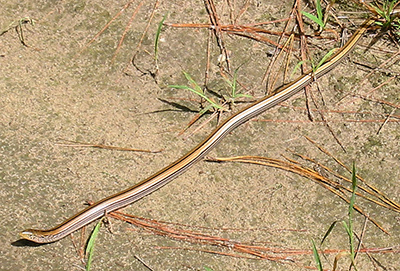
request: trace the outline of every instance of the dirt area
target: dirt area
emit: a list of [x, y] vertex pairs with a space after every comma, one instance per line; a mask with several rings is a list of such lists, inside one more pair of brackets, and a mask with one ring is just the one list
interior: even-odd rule
[[[18, 233], [27, 228], [49, 229], [85, 207], [85, 201], [96, 201], [137, 183], [178, 158], [203, 139], [218, 124], [215, 118], [196, 132], [194, 128], [208, 119], [209, 113], [180, 137], [179, 133], [199, 111], [198, 97], [188, 91], [172, 89], [167, 85], [188, 84], [182, 72], [187, 72], [202, 86], [207, 62], [207, 41], [210, 37], [210, 62], [208, 88], [213, 92], [225, 94], [229, 89], [219, 72], [218, 59], [220, 52], [216, 40], [206, 28], [176, 28], [164, 25], [160, 37], [157, 77], [151, 75], [156, 69], [154, 58], [154, 42], [159, 23], [166, 14], [166, 23], [210, 23], [203, 1], [161, 1], [139, 49], [139, 44], [156, 1], [135, 1], [88, 46], [88, 42], [128, 3], [119, 1], [7, 1], [1, 2], [0, 30], [11, 29], [0, 37], [0, 125], [1, 241], [0, 270], [80, 270], [84, 267], [73, 241], [68, 237], [52, 244], [37, 246], [19, 241]], [[111, 220], [112, 233], [103, 226], [97, 240], [92, 270], [279, 270], [304, 270], [306, 266], [315, 266], [311, 250], [311, 239], [319, 244], [331, 224], [339, 221], [321, 249], [345, 250], [349, 248], [348, 239], [341, 221], [347, 220], [348, 204], [314, 182], [289, 172], [260, 166], [235, 163], [219, 164], [201, 161], [184, 174], [163, 188], [124, 209], [128, 213], [147, 218], [190, 225], [192, 230], [226, 238], [236, 242], [299, 252], [281, 263], [255, 257], [226, 248], [192, 243], [154, 234], [119, 221]], [[332, 130], [346, 151], [339, 146], [317, 112], [313, 110], [316, 122], [309, 122], [305, 109], [306, 99], [303, 92], [235, 130], [209, 155], [216, 156], [252, 155], [283, 159], [282, 155], [295, 159], [289, 150], [304, 154], [349, 177], [349, 173], [305, 139], [307, 135], [349, 166], [354, 161], [360, 175], [395, 201], [400, 201], [399, 102], [398, 58], [364, 80], [369, 72], [392, 56], [398, 50], [385, 35], [367, 49], [374, 36], [367, 34], [352, 55], [325, 77], [314, 83], [312, 90]], [[377, 220], [391, 235], [384, 233], [356, 212], [354, 220], [354, 231], [360, 235], [364, 227], [363, 248], [395, 248], [397, 252], [369, 254], [360, 253], [357, 258], [358, 270], [399, 270], [400, 219], [397, 213], [356, 198], [367, 214]], [[231, 58], [231, 72], [238, 68], [238, 81], [244, 86], [238, 90], [258, 98], [266, 93], [263, 80], [274, 46], [226, 33], [223, 37]], [[280, 1], [248, 1], [248, 7], [235, 23], [244, 25], [288, 18], [294, 0]], [[363, 21], [360, 7], [348, 6], [337, 0], [337, 10], [343, 24], [349, 27], [348, 32], [352, 33]], [[151, 150], [163, 150], [159, 154], [61, 146], [64, 140]], [[215, 1], [221, 23], [229, 24], [231, 11], [237, 17], [247, 1]], [[310, 49], [316, 59], [340, 43], [335, 41], [311, 39]], [[331, 269], [337, 251], [321, 258], [326, 269]], [[136, 8], [138, 9], [122, 45], [117, 46]], [[261, 27], [281, 32], [285, 23], [276, 23]], [[348, 270], [349, 257], [339, 259], [339, 270]], [[15, 28], [21, 20], [25, 47]], [[287, 71], [290, 75], [299, 59], [293, 58]], [[238, 255], [244, 258], [208, 253], [204, 250]], [[232, 111], [242, 108], [244, 104], [237, 101]], [[306, 32], [312, 34], [311, 25], [305, 24]], [[73, 239], [76, 243], [81, 235], [77, 231]], [[130, 62], [136, 51], [135, 68]], [[226, 112], [220, 118], [226, 119], [232, 112]], [[333, 22], [329, 27], [342, 30]], [[293, 45], [298, 55], [297, 39]], [[277, 42], [276, 35], [267, 37]]]

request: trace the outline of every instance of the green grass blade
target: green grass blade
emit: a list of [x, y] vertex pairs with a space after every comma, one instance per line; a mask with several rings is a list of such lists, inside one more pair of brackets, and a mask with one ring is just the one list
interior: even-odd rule
[[352, 232], [349, 225], [348, 225], [346, 221], [343, 221], [343, 225], [345, 229], [347, 234], [349, 237], [352, 236]]
[[168, 87], [177, 89], [181, 89], [188, 90], [203, 98], [207, 100], [208, 98], [201, 92], [197, 91], [197, 90], [187, 86], [183, 85], [169, 85]]
[[194, 79], [193, 80], [189, 73], [183, 72], [183, 73], [185, 77], [194, 87], [194, 88], [197, 92], [202, 94], [203, 96], [203, 90]]
[[241, 64], [237, 69], [236, 68], [233, 75], [233, 79], [231, 82], [229, 79], [225, 78], [224, 79], [226, 83], [227, 83], [231, 90], [231, 93], [229, 99], [232, 103], [233, 105], [235, 100], [235, 99], [244, 97], [248, 98], [252, 98], [252, 96], [251, 95], [238, 93], [238, 82], [237, 84], [238, 73], [239, 69], [245, 64]]
[[314, 15], [310, 13], [303, 11], [301, 11], [302, 14], [311, 20], [316, 23], [323, 29], [325, 27], [323, 21]]
[[253, 98], [253, 96], [248, 94], [244, 94], [238, 93], [240, 94], [236, 94], [234, 98], [243, 98], [241, 97], [249, 98]]
[[320, 1], [321, 0], [316, 0], [316, 4], [317, 16], [320, 21], [323, 22], [323, 16], [322, 7]]
[[354, 241], [353, 222], [353, 218], [354, 206], [355, 202], [357, 185], [356, 168], [354, 163], [353, 162], [352, 171], [352, 195], [350, 199], [348, 214], [348, 223], [347, 223], [343, 220], [343, 225], [347, 233], [349, 239], [350, 249], [351, 264], [354, 268], [356, 271], [357, 269], [355, 265], [355, 246]]
[[356, 170], [355, 165], [353, 162], [352, 171], [352, 195], [350, 200], [349, 211], [349, 218], [352, 219], [352, 216], [354, 208], [355, 199], [356, 195], [357, 183]]
[[234, 72], [233, 81], [231, 85], [232, 93], [232, 97], [234, 98], [236, 97], [237, 85], [237, 77], [238, 69], [241, 67], [238, 67]]
[[201, 115], [205, 114], [206, 112], [210, 110], [213, 106], [212, 104], [211, 104], [207, 106], [201, 110], [198, 114]]
[[323, 271], [322, 263], [321, 262], [318, 251], [315, 244], [314, 240], [312, 240], [312, 246], [314, 258], [317, 266], [317, 268], [319, 271]]
[[183, 73], [185, 77], [190, 83], [194, 88], [182, 85], [169, 85], [168, 87], [172, 88], [189, 90], [190, 91], [194, 93], [204, 99], [214, 107], [214, 108], [222, 110], [224, 109], [223, 107], [219, 105], [209, 98], [204, 94], [202, 89], [194, 79], [188, 73], [184, 72]]
[[355, 200], [356, 196], [357, 183], [356, 170], [355, 165], [353, 162], [352, 171], [352, 195], [350, 200], [349, 209], [349, 230], [350, 236], [349, 234], [350, 241], [350, 245], [352, 260], [353, 262], [355, 254], [354, 253], [354, 243], [353, 224], [353, 216]]
[[158, 27], [156, 34], [155, 42], [155, 46], [154, 53], [155, 60], [157, 63], [158, 57], [158, 50], [159, 40], [163, 24], [167, 16], [167, 14], [165, 14], [159, 24]]
[[180, 89], [189, 90], [196, 93], [196, 90], [193, 89], [187, 86], [183, 85], [168, 85], [169, 89], [170, 88]]
[[290, 76], [293, 76], [296, 72], [296, 71], [300, 69], [301, 65], [302, 65], [306, 62], [302, 60], [303, 61], [299, 61], [294, 68]]
[[337, 222], [338, 221], [334, 221], [330, 226], [326, 233], [325, 234], [320, 244], [321, 245], [323, 244], [325, 240], [329, 235], [332, 231]]
[[169, 85], [168, 87], [177, 89], [181, 89], [188, 90], [194, 93], [202, 98], [212, 105], [211, 106], [215, 108], [215, 109], [224, 110], [225, 110], [224, 107], [218, 104], [211, 99], [207, 97], [204, 93], [202, 89], [199, 85], [188, 73], [184, 72], [183, 73], [185, 77], [193, 87], [193, 88], [188, 86], [182, 85]]
[[317, 69], [329, 59], [337, 49], [335, 48], [332, 49], [326, 54], [324, 56], [320, 61], [317, 66], [316, 69]]
[[101, 219], [96, 225], [91, 234], [86, 247], [86, 254], [88, 258], [87, 261], [85, 269], [87, 271], [89, 271], [91, 267], [92, 259], [93, 261], [94, 249], [95, 241], [101, 226], [103, 219]]

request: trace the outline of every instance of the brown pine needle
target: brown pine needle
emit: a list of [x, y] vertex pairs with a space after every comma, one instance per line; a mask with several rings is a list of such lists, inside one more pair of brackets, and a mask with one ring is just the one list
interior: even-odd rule
[[[388, 65], [400, 55], [400, 50], [399, 50], [395, 53], [388, 59], [382, 63], [376, 68], [375, 68], [366, 75], [362, 79], [359, 84], [360, 87], [356, 90], [352, 92], [350, 92], [342, 98], [339, 104], [343, 104], [344, 99], [348, 97], [349, 96], [353, 96], [361, 91], [361, 89], [365, 87], [365, 84], [370, 77], [382, 68]], [[393, 80], [393, 79], [397, 77], [398, 76], [393, 76], [388, 79], [377, 87], [373, 88], [373, 90], [367, 92], [369, 94], [374, 91], [379, 87], [381, 87], [386, 84]], [[356, 102], [357, 98], [357, 97], [347, 102], [352, 103]]]
[[[391, 117], [396, 117], [396, 119], [366, 119], [362, 120], [348, 119], [337, 119], [339, 120], [332, 119], [328, 122], [333, 123], [386, 123], [399, 123], [400, 121], [400, 116], [393, 116]], [[304, 123], [306, 124], [311, 123], [321, 123], [324, 121], [322, 120], [312, 120], [314, 121], [308, 120], [298, 120], [278, 119], [256, 119], [251, 121], [262, 122], [266, 122], [287, 123]]]
[[112, 58], [111, 62], [113, 63], [121, 47], [126, 35], [131, 27], [132, 23], [134, 19], [144, 2], [145, 1], [143, 1], [139, 3], [139, 4], [136, 8], [132, 14], [132, 15], [127, 25], [126, 26], [124, 31], [119, 42], [115, 51]]
[[[251, 259], [268, 260], [284, 264], [297, 265], [307, 269], [310, 268], [299, 263], [295, 256], [304, 255], [310, 255], [313, 253], [311, 249], [296, 249], [276, 246], [276, 245], [271, 246], [248, 244], [235, 239], [234, 240], [188, 229], [182, 229], [182, 227], [192, 228], [191, 226], [139, 217], [123, 213], [118, 211], [108, 214], [108, 217], [112, 217], [131, 224], [153, 234], [164, 236], [175, 240], [187, 242], [194, 244], [209, 245], [229, 250], [235, 252], [228, 252], [206, 249], [199, 249], [191, 247], [177, 247], [157, 246], [156, 249], [175, 249], [205, 252], [223, 256]], [[356, 250], [357, 253], [400, 253], [400, 247], [374, 248], [363, 248]], [[345, 252], [348, 250], [334, 249], [321, 250], [321, 253], [328, 254], [336, 254]], [[195, 227], [194, 228], [206, 229], [210, 229], [206, 227]], [[211, 229], [219, 231], [224, 229]]]
[[152, 11], [152, 12], [146, 26], [145, 30], [144, 30], [136, 48], [136, 49], [130, 61], [132, 63], [133, 63], [135, 58], [141, 47], [143, 41], [147, 33], [150, 26], [151, 22], [152, 21], [156, 10], [160, 3], [160, 0], [157, 0], [154, 5]]
[[224, 57], [223, 59], [226, 64], [226, 67], [229, 72], [230, 70], [230, 57], [228, 51], [225, 46], [223, 37], [222, 32], [220, 26], [220, 20], [217, 14], [216, 8], [213, 0], [204, 0], [205, 7], [207, 12], [208, 12], [210, 21], [213, 27], [212, 28], [214, 34], [216, 38], [218, 46], [220, 49], [220, 54]]
[[[184, 138], [186, 139], [190, 137], [196, 133], [200, 130], [206, 125], [210, 122], [216, 117], [217, 117], [220, 112], [218, 111], [214, 111], [210, 117], [205, 121], [199, 125], [187, 136]], [[201, 116], [202, 115], [197, 114], [192, 120], [186, 127], [186, 128], [182, 130], [182, 131], [178, 134], [181, 135], [198, 120]]]
[[[263, 249], [259, 251], [260, 247], [242, 243], [238, 241], [234, 241], [229, 239], [193, 231], [176, 228], [159, 221], [146, 219], [128, 215], [118, 211], [109, 214], [109, 216], [127, 222], [151, 232], [155, 234], [170, 237], [168, 238], [195, 243], [206, 244], [225, 248], [249, 255], [255, 256], [260, 259], [265, 259], [282, 263], [292, 262], [288, 255], [285, 255], [285, 249], [279, 249], [279, 251], [274, 251], [274, 248]], [[228, 256], [234, 256], [234, 254], [226, 254], [223, 252], [214, 252], [217, 254]], [[270, 254], [264, 253], [261, 251], [273, 252]], [[215, 253], [210, 251], [209, 251], [211, 253]]]
[[56, 143], [56, 145], [68, 147], [90, 147], [95, 148], [112, 150], [125, 151], [139, 152], [152, 153], [158, 153], [163, 151], [161, 150], [152, 151], [150, 150], [138, 149], [121, 147], [108, 145], [98, 144], [87, 143], [81, 142], [72, 141], [66, 140], [62, 140], [70, 143]]
[[90, 40], [78, 53], [79, 54], [81, 53], [90, 45], [108, 28], [114, 20], [115, 21], [134, 1], [131, 1], [126, 4], [125, 5], [110, 21], [108, 21], [106, 25]]

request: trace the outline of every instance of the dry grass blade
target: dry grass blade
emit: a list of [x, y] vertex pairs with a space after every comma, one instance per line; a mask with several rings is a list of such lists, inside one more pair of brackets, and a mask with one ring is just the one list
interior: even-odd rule
[[[264, 157], [250, 156], [236, 156], [238, 157], [218, 158], [209, 159], [210, 161], [223, 162], [235, 162], [248, 163], [262, 165], [276, 168], [288, 171], [299, 175], [314, 181], [339, 197], [346, 202], [349, 203], [346, 193], [351, 193], [351, 189], [342, 185], [341, 183], [334, 181], [313, 169], [301, 165], [297, 162], [292, 160], [286, 161]], [[397, 204], [390, 200], [382, 193], [377, 190], [369, 190], [363, 187], [362, 191], [366, 192], [366, 194], [357, 193], [357, 195], [379, 205], [395, 211], [400, 212], [400, 209], [394, 208]], [[381, 230], [386, 233], [388, 233], [377, 221], [372, 218], [358, 206], [354, 205], [354, 209], [367, 218]], [[325, 167], [323, 167], [331, 172], [333, 171]], [[346, 182], [352, 182], [348, 178]], [[378, 201], [384, 199], [383, 203]], [[373, 197], [377, 198], [379, 200], [375, 200]], [[347, 178], [341, 177], [345, 179]], [[363, 182], [365, 184], [364, 179]]]
[[[395, 207], [394, 203], [389, 199], [386, 199], [382, 197], [382, 193], [376, 189], [374, 190], [368, 189], [368, 187], [363, 187], [362, 185], [358, 185], [358, 188], [363, 191], [367, 193], [366, 194], [356, 193], [357, 195], [358, 196], [363, 198], [371, 202], [376, 204], [394, 211], [399, 212], [399, 209]], [[293, 154], [299, 157], [304, 160], [308, 161], [312, 163], [316, 166], [323, 169], [331, 174], [336, 178], [347, 183], [351, 183], [351, 180], [341, 175], [329, 168], [323, 165], [308, 157], [295, 152], [291, 151]], [[351, 189], [347, 187], [343, 187], [343, 189], [350, 193], [351, 193]], [[378, 199], [379, 200], [377, 200], [366, 195], [372, 195]], [[357, 178], [365, 182], [364, 180], [360, 179], [360, 177]], [[285, 157], [285, 159], [289, 160], [290, 159]], [[293, 162], [293, 160], [289, 161]]]
[[[387, 205], [393, 207], [389, 209], [391, 209], [397, 212], [400, 212], [400, 205], [393, 201], [388, 198], [385, 194], [366, 182], [362, 177], [357, 175], [356, 177], [368, 188], [372, 190], [375, 195], [381, 200], [387, 204]], [[334, 156], [328, 151], [314, 141], [308, 137], [304, 137], [308, 140], [313, 144], [321, 151], [331, 158], [337, 163], [344, 168], [350, 173], [351, 173], [351, 169], [348, 167], [336, 157]], [[361, 188], [362, 190], [362, 185]]]

